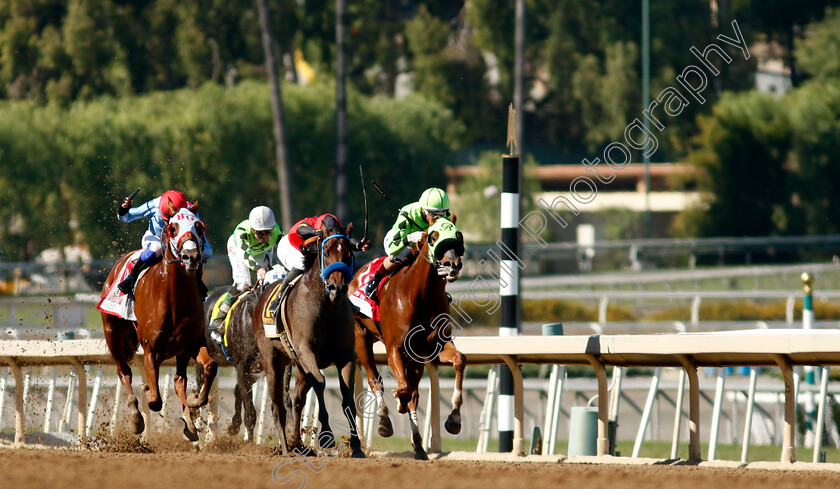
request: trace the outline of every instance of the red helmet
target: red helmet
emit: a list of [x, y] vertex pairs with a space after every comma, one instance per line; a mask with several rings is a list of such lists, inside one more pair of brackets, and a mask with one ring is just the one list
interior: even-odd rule
[[[159, 202], [159, 210], [167, 220], [173, 215], [183, 208], [187, 207], [187, 202], [183, 194], [179, 191], [173, 190], [169, 190], [162, 195]], [[170, 205], [174, 208], [174, 212], [170, 214]]]

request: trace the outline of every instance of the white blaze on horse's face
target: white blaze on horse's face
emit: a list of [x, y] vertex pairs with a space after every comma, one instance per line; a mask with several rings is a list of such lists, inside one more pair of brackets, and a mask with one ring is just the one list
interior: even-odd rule
[[186, 209], [181, 209], [176, 215], [171, 218], [167, 231], [169, 234], [171, 251], [182, 263], [188, 272], [194, 272], [199, 268], [202, 258], [202, 252], [200, 246], [200, 241], [204, 227], [202, 222], [198, 219], [196, 215]]
[[453, 250], [448, 250], [441, 261], [442, 270], [446, 271], [445, 279], [449, 282], [453, 282], [457, 280], [463, 265], [461, 257]]

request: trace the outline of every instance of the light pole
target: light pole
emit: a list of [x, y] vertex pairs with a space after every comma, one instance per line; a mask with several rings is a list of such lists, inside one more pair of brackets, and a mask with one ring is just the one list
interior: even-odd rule
[[[650, 79], [650, 33], [649, 10], [649, 0], [642, 0], [642, 99], [643, 111], [648, 108], [650, 101], [650, 91], [649, 87]], [[644, 219], [644, 226], [645, 238], [651, 238], [650, 184], [650, 156], [643, 151], [644, 163], [645, 210]], [[650, 135], [648, 118], [644, 116], [643, 121], [645, 133]]]

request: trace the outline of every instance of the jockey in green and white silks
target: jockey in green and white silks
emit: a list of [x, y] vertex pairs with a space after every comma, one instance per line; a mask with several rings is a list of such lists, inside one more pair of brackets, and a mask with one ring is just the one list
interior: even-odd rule
[[433, 187], [425, 190], [422, 194], [418, 202], [408, 204], [401, 208], [396, 221], [384, 238], [384, 245], [386, 252], [389, 256], [368, 283], [365, 289], [365, 294], [370, 298], [376, 301], [376, 290], [382, 278], [397, 269], [399, 263], [408, 253], [408, 248], [410, 244], [418, 243], [422, 238], [423, 233], [437, 218], [450, 216], [448, 195], [440, 188]]
[[211, 339], [219, 343], [223, 342], [220, 329], [228, 312], [239, 296], [251, 286], [251, 271], [256, 272], [258, 282], [262, 281], [266, 273], [271, 267], [273, 250], [283, 235], [271, 209], [265, 206], [258, 206], [251, 210], [248, 218], [237, 225], [233, 233], [229, 238], [227, 244], [228, 255], [232, 270], [233, 284], [225, 295], [217, 315], [210, 323]]

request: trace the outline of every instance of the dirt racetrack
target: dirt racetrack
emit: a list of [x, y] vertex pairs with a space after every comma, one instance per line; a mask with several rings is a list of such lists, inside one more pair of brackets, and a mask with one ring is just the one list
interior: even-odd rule
[[[351, 489], [374, 488], [482, 488], [552, 488], [559, 487], [581, 489], [614, 487], [618, 489], [649, 488], [682, 489], [724, 489], [840, 488], [840, 473], [745, 469], [731, 469], [688, 466], [651, 466], [509, 463], [438, 461], [420, 462], [405, 458], [385, 457], [356, 460], [343, 458], [330, 460], [311, 458], [312, 468], [290, 457], [281, 457], [259, 447], [238, 446], [225, 450], [159, 450], [149, 453], [56, 449], [0, 449], [0, 487], [12, 489], [62, 489], [66, 488], [119, 489], [149, 488], [184, 489], [249, 489], [303, 486], [305, 476], [309, 488]], [[275, 477], [286, 484], [275, 483], [271, 474], [276, 466]]]

